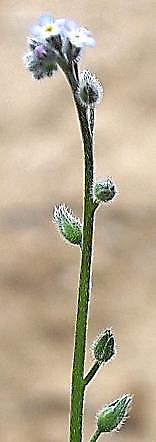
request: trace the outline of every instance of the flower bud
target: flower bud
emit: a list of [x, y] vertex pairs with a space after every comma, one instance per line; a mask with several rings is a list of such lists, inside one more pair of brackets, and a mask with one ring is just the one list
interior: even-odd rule
[[64, 204], [60, 204], [59, 206], [55, 206], [53, 214], [53, 220], [57, 225], [58, 229], [65, 239], [71, 243], [71, 244], [78, 245], [81, 247], [82, 241], [82, 227], [79, 218], [74, 217], [71, 210]]
[[[53, 54], [49, 56], [46, 52], [45, 48], [41, 45], [36, 45], [36, 47], [34, 42], [34, 49], [29, 50], [25, 55], [23, 58], [24, 63], [26, 68], [27, 69], [31, 72], [34, 79], [38, 80], [42, 79], [46, 77], [52, 77], [52, 76], [56, 70], [57, 72], [57, 67], [56, 60]], [[31, 47], [33, 45], [32, 41], [31, 43]]]
[[113, 183], [112, 179], [108, 177], [107, 179], [99, 180], [95, 182], [93, 191], [94, 195], [94, 200], [97, 202], [107, 202], [113, 199], [116, 194], [117, 191], [116, 190], [115, 184]]
[[95, 76], [87, 70], [83, 70], [80, 74], [79, 85], [77, 91], [77, 96], [82, 105], [87, 106], [89, 106], [93, 108], [98, 104], [101, 102], [103, 94], [103, 90], [102, 86]]
[[115, 339], [112, 333], [111, 329], [105, 329], [107, 330], [103, 330], [97, 337], [94, 343], [93, 344], [93, 354], [95, 358], [99, 363], [103, 362], [105, 363], [107, 362], [115, 355], [116, 351]]
[[132, 401], [132, 397], [128, 394], [124, 394], [124, 395], [120, 397], [115, 401], [105, 406], [102, 410], [97, 413], [97, 426], [100, 433], [107, 432], [111, 432], [111, 431], [119, 429], [120, 427], [124, 422], [125, 418], [126, 418], [128, 409]]

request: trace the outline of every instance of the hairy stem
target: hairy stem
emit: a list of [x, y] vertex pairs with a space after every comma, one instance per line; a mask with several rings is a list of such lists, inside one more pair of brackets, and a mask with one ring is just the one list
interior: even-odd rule
[[94, 216], [95, 210], [92, 193], [94, 169], [93, 146], [94, 116], [92, 112], [92, 120], [90, 124], [87, 108], [83, 107], [78, 100], [76, 93], [78, 82], [78, 71], [75, 77], [75, 66], [67, 66], [67, 64], [60, 61], [60, 66], [64, 73], [71, 87], [80, 125], [80, 130], [82, 138], [84, 157], [84, 193], [83, 216], [83, 230], [82, 249], [80, 271], [77, 310], [77, 315], [75, 333], [74, 356], [73, 361], [71, 397], [70, 416], [70, 442], [81, 442], [82, 440], [84, 394], [86, 385], [84, 379], [85, 350], [86, 346], [87, 325], [91, 277], [92, 255], [93, 231]]
[[93, 226], [94, 214], [92, 193], [91, 193], [93, 181], [93, 151], [92, 138], [88, 126], [86, 115], [83, 109], [76, 100], [76, 104], [81, 128], [84, 147], [85, 173], [85, 186], [84, 203], [83, 226], [83, 238], [79, 286], [78, 301], [77, 318], [75, 336], [75, 343], [73, 365], [72, 381], [71, 404], [70, 429], [70, 442], [81, 442], [82, 438], [82, 423], [85, 384], [84, 381], [84, 374], [85, 352], [86, 341], [87, 323], [90, 289], [92, 254]]
[[94, 121], [92, 121], [92, 128], [90, 128], [88, 117], [87, 109], [80, 104], [75, 93], [77, 85], [74, 77], [70, 71], [63, 69], [71, 86], [76, 107], [79, 120], [84, 152], [84, 174], [85, 178], [84, 183], [84, 194], [83, 217], [83, 236], [81, 260], [77, 310], [77, 316], [75, 334], [74, 357], [73, 362], [71, 398], [70, 417], [70, 442], [82, 442], [83, 411], [85, 387], [84, 376], [85, 353], [86, 343], [87, 323], [89, 302], [91, 277], [92, 255], [93, 230], [94, 216], [95, 208], [94, 208], [92, 192], [94, 167], [93, 154], [93, 131]]

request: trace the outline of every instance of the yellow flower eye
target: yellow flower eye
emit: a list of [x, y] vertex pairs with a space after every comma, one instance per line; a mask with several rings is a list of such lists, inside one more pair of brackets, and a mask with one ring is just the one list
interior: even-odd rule
[[45, 32], [51, 32], [54, 28], [55, 27], [51, 24], [49, 24], [45, 26], [44, 29]]

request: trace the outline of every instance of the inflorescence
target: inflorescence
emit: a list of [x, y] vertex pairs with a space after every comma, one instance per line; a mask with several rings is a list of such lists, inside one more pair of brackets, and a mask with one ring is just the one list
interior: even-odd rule
[[24, 62], [26, 67], [32, 74], [35, 79], [40, 79], [46, 77], [51, 77], [56, 70], [61, 61], [64, 63], [70, 63], [74, 60], [78, 60], [84, 47], [95, 47], [95, 41], [90, 32], [87, 28], [79, 26], [78, 24], [71, 20], [65, 19], [66, 18], [55, 19], [48, 14], [45, 14], [40, 17], [38, 24], [32, 28], [31, 36], [28, 39], [28, 51], [24, 57]]

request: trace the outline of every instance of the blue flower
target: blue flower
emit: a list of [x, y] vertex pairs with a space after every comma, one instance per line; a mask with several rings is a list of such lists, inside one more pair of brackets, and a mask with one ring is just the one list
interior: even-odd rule
[[92, 36], [90, 31], [84, 27], [79, 26], [76, 22], [64, 18], [56, 19], [56, 20], [51, 16], [47, 14], [43, 14], [40, 18], [37, 26], [34, 26], [32, 30], [33, 34], [43, 39], [49, 39], [49, 37], [59, 35], [64, 38], [69, 40], [71, 44], [78, 48], [89, 47], [95, 47], [95, 41]]
[[82, 48], [86, 46], [91, 47], [95, 47], [95, 42], [89, 30], [83, 27], [81, 27], [73, 21], [64, 18], [54, 19], [54, 17], [48, 14], [45, 14], [40, 17], [37, 25], [32, 28], [31, 33], [31, 37], [28, 38], [28, 43], [29, 49], [24, 58], [25, 67], [30, 70], [35, 78], [38, 79], [42, 78], [46, 76], [51, 76], [59, 64], [64, 65], [69, 63], [73, 60], [79, 61], [79, 57]]
[[64, 25], [65, 19], [56, 19], [56, 20], [51, 16], [47, 14], [45, 14], [41, 16], [37, 25], [32, 28], [32, 32], [34, 36], [42, 38], [43, 40], [52, 36], [56, 36], [61, 34], [64, 27]]
[[64, 32], [64, 36], [68, 38], [71, 44], [78, 48], [89, 47], [94, 47], [96, 43], [90, 32], [87, 28], [83, 27], [81, 27], [73, 21], [69, 20], [65, 20], [64, 25], [62, 31], [63, 34]]

